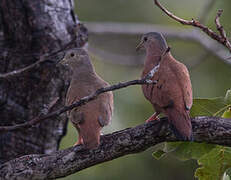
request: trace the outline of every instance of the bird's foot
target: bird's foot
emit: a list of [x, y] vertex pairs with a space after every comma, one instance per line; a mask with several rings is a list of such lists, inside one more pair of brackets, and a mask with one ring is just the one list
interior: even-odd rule
[[80, 138], [78, 140], [73, 146], [74, 148], [74, 146], [83, 145], [83, 140], [84, 139]]
[[160, 120], [158, 116], [159, 114], [158, 113], [154, 113], [151, 117], [148, 117], [150, 118], [145, 121], [147, 123], [151, 121], [158, 120], [159, 121]]

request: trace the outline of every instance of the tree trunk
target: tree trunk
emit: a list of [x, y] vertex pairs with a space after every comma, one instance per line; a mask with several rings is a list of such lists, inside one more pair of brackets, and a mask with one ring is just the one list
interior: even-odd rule
[[[48, 1], [36, 0], [0, 0], [0, 32], [0, 42], [0, 73], [9, 72], [29, 65], [37, 61], [40, 56], [55, 50], [61, 49], [64, 45], [71, 41], [76, 40], [72, 47], [82, 47], [86, 41], [87, 31], [81, 26], [76, 26], [77, 22], [73, 10], [73, 0]], [[0, 125], [13, 125], [27, 121], [45, 111], [48, 111], [49, 104], [54, 103], [53, 108], [61, 107], [64, 103], [64, 96], [69, 83], [67, 83], [68, 77], [68, 72], [60, 66], [56, 66], [54, 62], [61, 57], [57, 56], [45, 62], [40, 66], [9, 79], [0, 80]], [[43, 153], [51, 153], [57, 150], [61, 139], [64, 135], [66, 130], [67, 120], [66, 115], [62, 115], [57, 118], [48, 119], [32, 128], [11, 132], [0, 132], [0, 163], [7, 161], [26, 154]]]

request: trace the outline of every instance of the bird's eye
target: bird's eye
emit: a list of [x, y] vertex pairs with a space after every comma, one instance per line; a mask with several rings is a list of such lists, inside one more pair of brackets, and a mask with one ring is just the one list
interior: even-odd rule
[[71, 52], [70, 57], [74, 57], [75, 55], [76, 54], [72, 53]]
[[145, 36], [143, 40], [146, 41], [149, 39], [146, 37]]

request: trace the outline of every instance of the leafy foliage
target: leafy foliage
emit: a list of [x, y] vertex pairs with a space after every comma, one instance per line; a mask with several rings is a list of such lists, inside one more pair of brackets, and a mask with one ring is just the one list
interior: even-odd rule
[[166, 153], [166, 152], [160, 149], [158, 149], [158, 150], [152, 153], [152, 156], [156, 159], [158, 160], [162, 158]]
[[[222, 146], [204, 143], [188, 142], [171, 142], [169, 143], [165, 143], [164, 149], [160, 149], [153, 153], [153, 157], [159, 159], [164, 156], [168, 154], [173, 155], [179, 159], [184, 161], [186, 160], [193, 159], [197, 160], [200, 167], [196, 170], [195, 175], [199, 180], [216, 180], [220, 179], [225, 180], [230, 180], [230, 176], [226, 173], [229, 168], [231, 168], [231, 148]], [[210, 99], [193, 99], [193, 106], [190, 113], [191, 117], [200, 116], [217, 116], [225, 118], [231, 118], [231, 90], [228, 90], [225, 97], [222, 97]]]
[[171, 152], [171, 154], [178, 158], [178, 159], [183, 161], [191, 159], [198, 159], [202, 157], [204, 155], [210, 152], [216, 145], [204, 143], [188, 142], [170, 142], [172, 143], [167, 143], [165, 144], [165, 148], [164, 152]]
[[225, 118], [231, 118], [231, 108], [230, 107], [223, 113], [222, 117]]
[[222, 109], [226, 107], [227, 104], [225, 103], [224, 98], [220, 97], [219, 98], [207, 99], [194, 99], [193, 101], [193, 105], [190, 114], [191, 117], [200, 116], [217, 116], [222, 115]]
[[[222, 179], [226, 170], [231, 167], [231, 149], [230, 147], [216, 146], [216, 148], [215, 148], [208, 153], [206, 154], [198, 160], [198, 164], [203, 166], [196, 170], [195, 175], [197, 177], [201, 180], [217, 180]], [[228, 176], [226, 173], [225, 177], [227, 180], [227, 176]]]

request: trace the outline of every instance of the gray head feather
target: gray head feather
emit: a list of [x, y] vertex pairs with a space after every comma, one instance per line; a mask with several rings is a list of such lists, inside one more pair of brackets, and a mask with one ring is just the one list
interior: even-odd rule
[[143, 38], [147, 37], [145, 38], [150, 38], [150, 37], [158, 41], [158, 45], [159, 44], [161, 48], [166, 49], [168, 46], [166, 41], [164, 37], [161, 33], [155, 32], [150, 32], [145, 34], [144, 33]]

